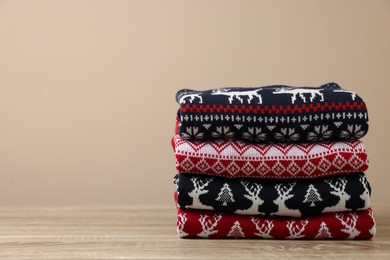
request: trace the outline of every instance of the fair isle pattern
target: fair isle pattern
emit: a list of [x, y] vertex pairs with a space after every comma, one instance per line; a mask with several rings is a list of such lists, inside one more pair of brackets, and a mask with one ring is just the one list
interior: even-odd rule
[[234, 178], [214, 177], [202, 175], [190, 174], [179, 174], [175, 176], [174, 181], [177, 186], [177, 206], [183, 209], [205, 209], [242, 215], [261, 215], [268, 216], [305, 217], [331, 212], [340, 212], [362, 210], [367, 210], [370, 206], [370, 201], [371, 187], [363, 172], [347, 175], [324, 178], [293, 180], [279, 180], [252, 178]]
[[[240, 129], [242, 126], [242, 124], [256, 122], [269, 124], [266, 128], [272, 131], [269, 126], [273, 127], [272, 126], [278, 123], [287, 123], [302, 124], [298, 126], [303, 129], [309, 127], [308, 123], [313, 122], [319, 122], [325, 119], [329, 120], [331, 119], [335, 121], [334, 124], [336, 127], [340, 127], [344, 123], [339, 120], [352, 119], [363, 119], [367, 120], [368, 118], [367, 112], [329, 112], [325, 113], [318, 113], [313, 116], [311, 115], [299, 115], [291, 116], [285, 115], [277, 116], [264, 116], [242, 115], [227, 115], [223, 116], [219, 115], [180, 115], [180, 122], [192, 121], [207, 124], [203, 126], [206, 128], [208, 127], [207, 123], [212, 122], [237, 122], [236, 129]], [[346, 138], [342, 138], [342, 135], [340, 139], [348, 139]]]
[[280, 178], [312, 178], [344, 173], [364, 172], [368, 167], [368, 158], [364, 144], [360, 140], [307, 143], [276, 143], [258, 144], [248, 143], [237, 140], [220, 140], [199, 142], [186, 140], [177, 135], [172, 140], [172, 144], [175, 152], [176, 162], [176, 167], [179, 173], [191, 173], [230, 177]]
[[279, 239], [370, 239], [375, 235], [376, 227], [375, 221], [372, 217], [372, 209], [362, 211], [343, 213], [327, 213], [306, 218], [277, 218], [257, 216], [248, 216], [223, 213], [219, 213], [215, 211], [189, 210], [178, 209], [177, 230], [179, 238], [206, 238], [210, 239], [231, 238], [259, 238], [268, 239], [272, 238]]
[[189, 140], [237, 139], [255, 143], [278, 142], [309, 142], [359, 139], [368, 132], [368, 116], [366, 106], [362, 98], [353, 92], [341, 89], [336, 83], [329, 83], [318, 87], [294, 87], [279, 85], [254, 88], [235, 88], [215, 89], [200, 91], [185, 89], [177, 92], [176, 99], [180, 106], [177, 116], [179, 121], [178, 132], [182, 138]]

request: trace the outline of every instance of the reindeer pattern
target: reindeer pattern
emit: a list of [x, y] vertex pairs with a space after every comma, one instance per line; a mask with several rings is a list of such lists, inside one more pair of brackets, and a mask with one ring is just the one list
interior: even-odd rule
[[[282, 98], [286, 97], [286, 101], [290, 97], [291, 104], [295, 104], [299, 100], [304, 103], [319, 101], [325, 101], [326, 95], [332, 95], [332, 93], [336, 93], [349, 94], [351, 101], [355, 101], [358, 96], [354, 92], [342, 89], [336, 84], [332, 84], [330, 83], [317, 88], [311, 87], [292, 87], [283, 85], [263, 87], [253, 88], [220, 88], [204, 91], [199, 91], [186, 89], [178, 92], [177, 96], [178, 96], [177, 100], [179, 104], [192, 103], [195, 101], [202, 105], [204, 97], [226, 97], [229, 104], [233, 104], [234, 101], [244, 104], [263, 104], [263, 100], [273, 100], [273, 96], [281, 96]], [[349, 95], [344, 95], [346, 99]]]
[[291, 181], [280, 181], [276, 180], [270, 181], [255, 181], [242, 178], [237, 178], [227, 179], [219, 177], [185, 174], [179, 174], [177, 183], [179, 207], [187, 209], [202, 209], [246, 215], [282, 216], [297, 217], [305, 217], [322, 213], [347, 211], [368, 209], [370, 205], [370, 188], [367, 180], [363, 173], [358, 173], [340, 177], [311, 180]]
[[187, 100], [189, 103], [193, 103], [193, 102], [197, 97], [199, 100], [200, 105], [202, 103], [203, 103], [202, 95], [198, 93], [191, 93], [187, 94], [183, 94], [179, 99], [179, 104], [185, 104]]
[[239, 91], [235, 91], [227, 89], [216, 89], [211, 92], [211, 95], [227, 96], [228, 98], [229, 103], [232, 104], [234, 99], [235, 98], [241, 102], [241, 103], [245, 103], [243, 98], [247, 98], [247, 103], [250, 104], [252, 100], [256, 97], [258, 100], [258, 104], [262, 104], [262, 98], [261, 94], [258, 93], [260, 89], [251, 90]]
[[226, 214], [213, 211], [186, 211], [178, 209], [177, 230], [179, 237], [198, 238], [261, 238], [268, 239], [272, 238], [281, 239], [368, 239], [376, 235], [376, 225], [372, 210], [349, 212], [328, 213], [321, 217], [316, 216], [303, 218], [295, 218], [291, 217], [283, 218], [276, 218], [252, 216], [245, 216], [233, 217], [233, 215]]
[[350, 97], [350, 101], [355, 101], [357, 97], [356, 93], [341, 88], [336, 84], [330, 83], [319, 87], [294, 87], [282, 85], [253, 88], [220, 88], [204, 91], [199, 91], [186, 89], [179, 91], [177, 95], [179, 104], [192, 103], [196, 100], [200, 103], [199, 104], [203, 103], [203, 97], [209, 96], [226, 97], [230, 105], [235, 101], [239, 102], [242, 104], [250, 104], [253, 100], [255, 104], [263, 104], [263, 99], [273, 99], [272, 96], [277, 95], [288, 98], [289, 97], [292, 104], [299, 100], [304, 103], [319, 101], [325, 101], [326, 95], [331, 95], [334, 93], [339, 93], [346, 94], [344, 98]]
[[303, 102], [306, 103], [308, 102], [306, 95], [310, 95], [309, 99], [312, 103], [318, 94], [319, 98], [320, 101], [324, 101], [324, 95], [321, 91], [323, 90], [321, 89], [311, 89], [305, 88], [307, 89], [300, 88], [296, 88], [282, 87], [284, 88], [279, 88], [274, 91], [273, 94], [278, 95], [282, 94], [286, 94], [291, 95], [291, 102], [293, 105], [299, 96]]

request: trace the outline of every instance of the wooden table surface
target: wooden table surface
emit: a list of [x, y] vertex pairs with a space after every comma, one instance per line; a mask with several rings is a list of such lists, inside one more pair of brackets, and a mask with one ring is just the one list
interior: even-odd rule
[[189, 240], [177, 238], [175, 229], [176, 213], [173, 206], [87, 205], [89, 206], [53, 206], [49, 207], [27, 206], [9, 206], [0, 208], [0, 259], [153, 259], [297, 259], [323, 259], [327, 258], [340, 259], [390, 259], [390, 206], [373, 207], [377, 222], [377, 235], [372, 241], [299, 241], [267, 240]]

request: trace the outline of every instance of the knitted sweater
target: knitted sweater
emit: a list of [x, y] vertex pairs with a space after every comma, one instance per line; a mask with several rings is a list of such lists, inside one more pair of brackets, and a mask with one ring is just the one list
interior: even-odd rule
[[230, 177], [245, 177], [268, 178], [312, 178], [343, 173], [351, 173], [365, 171], [368, 167], [368, 160], [364, 144], [358, 140], [311, 143], [282, 143], [252, 144], [236, 140], [219, 140], [198, 142], [186, 140], [177, 135], [172, 140], [172, 145], [175, 152], [177, 170], [181, 173], [192, 173]]
[[204, 209], [237, 214], [246, 215], [284, 216], [295, 217], [305, 217], [330, 212], [341, 212], [355, 210], [364, 210], [369, 208], [371, 188], [366, 178], [363, 173], [358, 173], [338, 177], [295, 180], [265, 180], [249, 178], [233, 178], [211, 177], [202, 175], [180, 174], [176, 175], [175, 182], [177, 186], [177, 202], [179, 207], [183, 209]]
[[292, 239], [370, 239], [376, 234], [376, 226], [374, 217], [371, 209], [362, 211], [343, 213], [327, 213], [311, 217], [301, 219], [293, 218], [274, 218], [258, 216], [249, 216], [214, 212], [216, 211], [188, 210], [178, 209], [177, 224], [177, 233], [179, 238], [259, 238]]
[[230, 88], [199, 91], [184, 89], [177, 92], [176, 99], [180, 106], [177, 114], [180, 121], [179, 126], [179, 133], [182, 138], [191, 140], [238, 139], [256, 143], [273, 142], [312, 142], [332, 140], [351, 140], [363, 137], [368, 132], [368, 118], [366, 106], [362, 99], [355, 93], [342, 89], [335, 83], [329, 83], [318, 87], [302, 87], [296, 88], [280, 85], [256, 88]]

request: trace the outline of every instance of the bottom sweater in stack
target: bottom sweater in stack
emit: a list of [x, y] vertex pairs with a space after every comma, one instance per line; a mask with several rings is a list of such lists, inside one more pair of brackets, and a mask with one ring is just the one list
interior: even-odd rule
[[370, 239], [375, 235], [376, 229], [375, 222], [371, 208], [367, 210], [337, 213], [327, 213], [305, 218], [281, 217], [269, 217], [231, 214], [205, 210], [190, 210], [178, 209], [177, 230], [179, 238], [265, 238], [288, 239]]

